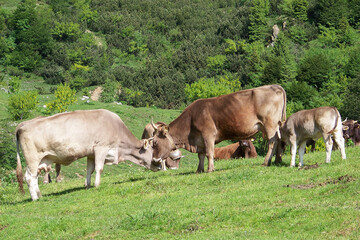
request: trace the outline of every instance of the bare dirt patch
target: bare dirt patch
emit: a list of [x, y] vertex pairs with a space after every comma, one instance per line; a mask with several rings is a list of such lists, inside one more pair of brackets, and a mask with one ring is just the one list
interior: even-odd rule
[[315, 169], [319, 167], [318, 163], [316, 163], [313, 165], [305, 166], [301, 168], [298, 169], [300, 170], [304, 170]]
[[91, 100], [96, 101], [98, 101], [101, 95], [102, 89], [102, 87], [100, 86], [98, 87], [92, 92], [91, 93]]
[[313, 183], [307, 184], [291, 185], [289, 184], [284, 187], [288, 187], [296, 189], [309, 189], [314, 188], [319, 186], [321, 187], [325, 186], [329, 184], [338, 184], [340, 183], [345, 184], [357, 180], [353, 177], [348, 175], [343, 175], [345, 176], [341, 176], [335, 179], [331, 179], [321, 183]]

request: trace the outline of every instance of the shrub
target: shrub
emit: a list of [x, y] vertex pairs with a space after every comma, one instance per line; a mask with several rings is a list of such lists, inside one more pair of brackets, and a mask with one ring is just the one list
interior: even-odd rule
[[103, 86], [103, 90], [101, 93], [100, 101], [107, 103], [110, 103], [115, 101], [116, 99], [116, 95], [118, 91], [119, 85], [117, 82], [107, 79], [104, 85]]
[[18, 92], [10, 95], [9, 100], [8, 106], [8, 110], [12, 119], [15, 120], [21, 120], [29, 117], [31, 113], [31, 111], [35, 109], [36, 105], [38, 102], [38, 93], [35, 91], [27, 91], [25, 92]]
[[212, 78], [203, 78], [196, 82], [192, 84], [186, 84], [185, 91], [186, 96], [187, 100], [191, 102], [197, 99], [202, 98], [208, 98], [228, 94], [241, 89], [239, 79], [231, 79], [231, 81], [227, 75], [218, 79]]
[[64, 85], [62, 84], [58, 85], [54, 95], [56, 99], [50, 103], [46, 104], [48, 114], [49, 113], [56, 113], [65, 112], [72, 103], [76, 102], [76, 91], [70, 88], [68, 84], [65, 83]]
[[10, 78], [9, 79], [9, 89], [10, 93], [17, 93], [20, 89], [20, 82], [21, 84], [20, 78], [14, 76]]
[[77, 91], [81, 90], [85, 85], [87, 81], [87, 80], [83, 78], [80, 76], [76, 76], [75, 78], [70, 80], [69, 82], [69, 86], [71, 89], [75, 89]]
[[137, 90], [132, 90], [128, 88], [124, 88], [122, 91], [121, 96], [120, 94], [121, 100], [127, 101], [125, 102], [130, 105], [137, 106], [141, 105], [142, 100], [142, 95], [144, 95], [144, 92]]
[[61, 83], [65, 81], [64, 74], [65, 71], [63, 67], [60, 66], [53, 62], [50, 62], [46, 64], [41, 71], [40, 75], [44, 78], [45, 82], [49, 84], [57, 84]]
[[1, 169], [7, 169], [5, 170], [15, 169], [16, 167], [16, 160], [15, 162], [16, 156], [16, 146], [14, 142], [14, 134], [13, 134], [15, 130], [12, 126], [4, 122], [2, 122], [0, 128], [1, 128], [0, 141], [0, 163]]
[[70, 22], [55, 22], [55, 25], [51, 32], [54, 37], [60, 40], [73, 40], [77, 39], [80, 35], [81, 34], [80, 25], [76, 23]]

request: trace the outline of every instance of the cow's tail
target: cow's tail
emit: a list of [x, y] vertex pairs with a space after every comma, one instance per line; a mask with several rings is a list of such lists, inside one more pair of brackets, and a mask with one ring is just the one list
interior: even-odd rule
[[18, 129], [16, 129], [15, 138], [16, 138], [17, 156], [17, 162], [16, 173], [19, 186], [19, 189], [22, 194], [24, 194], [23, 183], [23, 177], [21, 161], [20, 156], [20, 149], [19, 134]]
[[332, 130], [328, 132], [328, 134], [332, 134], [337, 127], [337, 126], [339, 122], [339, 119], [341, 123], [341, 116], [339, 112], [336, 107], [333, 107], [333, 109], [335, 112], [336, 113], [335, 124]]
[[277, 133], [280, 140], [281, 138], [280, 129], [285, 121], [286, 121], [286, 105], [287, 99], [285, 90], [280, 86], [281, 89], [283, 94], [283, 106], [282, 110], [281, 121], [279, 123], [279, 127], [277, 131]]

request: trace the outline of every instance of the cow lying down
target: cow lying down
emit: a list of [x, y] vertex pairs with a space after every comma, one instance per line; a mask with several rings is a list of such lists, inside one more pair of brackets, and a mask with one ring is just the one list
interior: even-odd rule
[[159, 156], [153, 152], [153, 141], [157, 138], [151, 139], [138, 140], [125, 125], [118, 115], [109, 111], [108, 110], [97, 110], [77, 111], [57, 114], [49, 117], [42, 117], [20, 123], [16, 129], [17, 159], [17, 175], [20, 189], [23, 193], [23, 188], [22, 183], [23, 179], [19, 151], [20, 145], [27, 164], [25, 175], [25, 179], [28, 185], [32, 200], [37, 200], [41, 195], [38, 184], [38, 174], [42, 169], [48, 172], [52, 163], [67, 165], [80, 158], [87, 157], [87, 176], [85, 182], [85, 187], [90, 188], [91, 175], [95, 169], [96, 174], [95, 181], [95, 187], [100, 186], [100, 177], [105, 163], [116, 164], [124, 160], [128, 160], [134, 163], [145, 167], [154, 171], [161, 170], [161, 163], [152, 159], [164, 158], [169, 156]]
[[295, 167], [295, 160], [297, 148], [299, 145], [299, 167], [303, 167], [303, 156], [305, 152], [306, 142], [311, 139], [316, 140], [322, 137], [324, 140], [326, 147], [326, 163], [330, 163], [331, 154], [333, 143], [331, 136], [332, 134], [335, 141], [340, 148], [342, 159], [346, 159], [342, 126], [341, 117], [338, 111], [335, 107], [322, 107], [318, 108], [296, 112], [287, 119], [280, 129], [282, 144], [279, 144], [278, 151], [283, 152], [286, 144], [290, 144], [291, 148], [291, 167]]
[[214, 159], [217, 160], [222, 159], [243, 158], [255, 158], [257, 157], [257, 153], [255, 148], [251, 140], [241, 140], [237, 142], [223, 147], [215, 148], [214, 151]]

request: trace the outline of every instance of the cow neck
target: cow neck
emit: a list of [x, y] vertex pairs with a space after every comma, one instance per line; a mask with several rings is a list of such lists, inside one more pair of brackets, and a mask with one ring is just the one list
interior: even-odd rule
[[151, 149], [146, 149], [148, 150], [143, 149], [143, 144], [142, 140], [137, 139], [135, 135], [129, 130], [128, 129], [124, 129], [122, 138], [125, 134], [126, 135], [126, 139], [125, 141], [121, 141], [121, 143], [119, 147], [121, 152], [121, 156], [124, 160], [128, 160], [138, 165], [144, 166], [140, 163], [144, 160], [150, 160], [152, 156], [152, 152]]
[[177, 148], [186, 148], [187, 145], [189, 145], [188, 139], [189, 133], [189, 131], [187, 131], [186, 127], [182, 127], [180, 121], [178, 121], [179, 117], [169, 124], [169, 133], [173, 139], [174, 143], [175, 144]]

